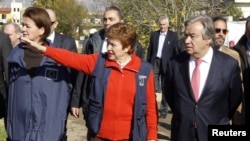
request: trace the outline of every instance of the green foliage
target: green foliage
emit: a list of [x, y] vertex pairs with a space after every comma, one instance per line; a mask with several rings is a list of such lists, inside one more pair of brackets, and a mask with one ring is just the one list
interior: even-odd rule
[[[160, 16], [165, 15], [169, 17], [170, 25], [170, 29], [177, 32], [180, 38], [184, 29], [184, 22], [189, 18], [196, 15], [202, 15], [206, 14], [211, 16], [221, 14], [225, 15], [225, 11], [228, 11], [227, 15], [240, 15], [237, 10], [240, 10], [236, 8], [226, 8], [221, 0], [199, 0], [201, 1], [193, 0], [148, 0], [144, 1], [140, 0], [127, 1], [123, 0], [117, 0], [116, 5], [121, 8], [125, 16], [125, 21], [130, 24], [136, 27], [139, 39], [139, 40], [145, 48], [148, 46], [150, 32], [154, 31], [159, 29], [158, 24], [158, 20]], [[229, 13], [230, 10], [234, 10], [233, 11]]]
[[0, 141], [2, 141], [6, 140], [7, 136], [4, 126], [3, 121], [3, 120], [2, 118], [0, 121]]
[[[80, 35], [81, 37], [82, 32], [79, 31], [81, 31], [82, 23], [83, 19], [87, 16], [87, 12], [86, 8], [81, 5], [76, 1], [78, 0], [34, 0], [33, 3], [34, 6], [36, 6], [44, 8], [49, 8], [54, 10], [56, 14], [59, 24], [56, 30], [57, 30], [57, 32], [63, 33], [67, 35], [72, 36], [76, 39], [78, 39]], [[77, 31], [78, 29], [78, 33]]]
[[222, 12], [226, 13], [224, 14], [226, 15], [236, 17], [243, 17], [243, 13], [242, 13], [241, 9], [237, 8], [233, 3], [230, 3], [225, 9], [224, 8]]
[[159, 17], [165, 15], [169, 17], [170, 25], [170, 29], [179, 33], [181, 33], [183, 28], [183, 24], [186, 18], [191, 12], [190, 12], [193, 8], [191, 7], [195, 6], [193, 2], [192, 1], [194, 0], [171, 0], [173, 1], [165, 0], [149, 0], [145, 1], [137, 0], [133, 0], [131, 3], [130, 1], [118, 0], [118, 1], [117, 5], [123, 10], [125, 17], [126, 22], [136, 27], [138, 35], [140, 41], [144, 47], [147, 47], [149, 43], [149, 36], [152, 31], [155, 31], [159, 29], [158, 25], [158, 21]]

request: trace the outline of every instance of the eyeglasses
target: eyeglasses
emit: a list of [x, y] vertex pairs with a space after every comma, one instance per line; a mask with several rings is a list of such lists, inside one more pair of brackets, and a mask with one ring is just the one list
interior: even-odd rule
[[57, 21], [53, 21], [52, 23], [51, 21], [51, 25], [52, 25]]
[[225, 36], [228, 32], [228, 30], [227, 29], [215, 28], [215, 32], [218, 33], [220, 33], [222, 31], [224, 35], [225, 33]]

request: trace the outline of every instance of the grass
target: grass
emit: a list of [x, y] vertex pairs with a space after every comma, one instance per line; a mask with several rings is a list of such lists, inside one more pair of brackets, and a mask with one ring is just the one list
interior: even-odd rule
[[7, 137], [7, 136], [4, 126], [3, 119], [1, 119], [0, 122], [0, 141], [5, 141]]

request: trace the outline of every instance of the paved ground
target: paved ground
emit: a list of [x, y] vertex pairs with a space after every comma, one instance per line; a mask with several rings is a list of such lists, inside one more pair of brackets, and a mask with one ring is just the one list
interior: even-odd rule
[[[84, 117], [81, 114], [80, 118], [77, 119], [71, 116], [69, 116], [68, 123], [68, 141], [86, 141], [86, 134], [87, 130], [86, 129], [85, 124], [82, 118]], [[170, 114], [169, 114], [166, 119], [160, 119], [159, 121], [158, 130], [159, 128], [158, 135], [158, 141], [169, 141], [170, 139], [170, 120], [172, 115]], [[161, 99], [161, 94], [157, 94], [157, 101], [159, 102]]]
[[[86, 141], [86, 134], [87, 130], [85, 126], [85, 125], [82, 114], [79, 118], [75, 118], [70, 115], [69, 114], [67, 127], [68, 133], [68, 141]], [[169, 113], [166, 119], [160, 119], [159, 121], [158, 130], [159, 128], [158, 135], [158, 141], [169, 141], [170, 139], [170, 119], [172, 115], [170, 114]], [[157, 101], [160, 102], [161, 98], [161, 93], [157, 94]], [[0, 126], [3, 126], [3, 120], [0, 120]], [[1, 139], [0, 141], [2, 141]]]

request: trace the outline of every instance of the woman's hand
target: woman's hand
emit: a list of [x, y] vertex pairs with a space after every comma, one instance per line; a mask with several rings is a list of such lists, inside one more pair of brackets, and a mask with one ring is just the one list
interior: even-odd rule
[[41, 45], [40, 43], [32, 41], [27, 38], [23, 37], [20, 37], [22, 43], [23, 42], [25, 44], [24, 47], [29, 48], [40, 53], [45, 53], [46, 51], [46, 47]]

